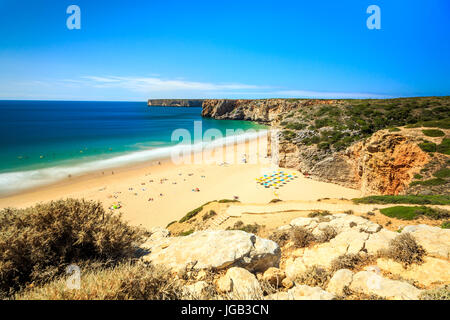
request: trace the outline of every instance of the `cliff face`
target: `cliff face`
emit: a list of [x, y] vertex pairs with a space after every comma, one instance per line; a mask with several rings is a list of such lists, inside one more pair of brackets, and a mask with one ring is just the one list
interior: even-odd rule
[[[218, 119], [251, 120], [266, 123], [279, 130], [277, 136], [279, 140], [278, 158], [280, 167], [294, 168], [314, 179], [338, 184], [360, 190], [365, 194], [405, 194], [414, 176], [429, 163], [432, 157], [418, 146], [424, 140], [420, 129], [374, 130], [374, 133], [364, 133], [368, 125], [362, 120], [345, 116], [349, 111], [345, 109], [347, 101], [337, 100], [268, 99], [266, 100], [205, 100], [203, 104], [202, 116]], [[361, 123], [362, 128], [352, 127], [352, 123]], [[323, 116], [324, 110], [332, 110]]]
[[200, 99], [149, 99], [148, 102], [148, 106], [159, 106], [178, 107], [201, 107], [204, 100]]
[[202, 107], [202, 116], [218, 119], [246, 120], [267, 123], [275, 123], [281, 119], [283, 115], [291, 111], [300, 107], [306, 107], [315, 103], [316, 100], [283, 99], [248, 100], [244, 99], [231, 100], [226, 99], [211, 99], [207, 100], [204, 100]]

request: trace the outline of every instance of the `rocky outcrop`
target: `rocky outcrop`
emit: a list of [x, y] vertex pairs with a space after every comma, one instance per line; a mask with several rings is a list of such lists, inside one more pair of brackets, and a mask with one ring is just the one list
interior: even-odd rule
[[212, 100], [204, 100], [202, 107], [202, 116], [218, 119], [245, 120], [267, 123], [275, 123], [282, 118], [282, 115], [300, 107], [307, 107], [315, 103], [316, 100], [299, 100], [291, 101], [288, 99], [273, 99], [253, 100], [237, 99], [239, 100], [219, 99]]
[[262, 290], [259, 283], [254, 275], [244, 268], [233, 267], [228, 269], [227, 273], [219, 279], [217, 283], [217, 287], [220, 292], [227, 293], [231, 293], [231, 298], [236, 299], [254, 299], [262, 296]]
[[280, 259], [280, 248], [275, 242], [255, 236], [256, 235], [240, 231], [231, 231], [218, 230], [214, 231], [199, 231], [187, 236], [177, 237], [167, 237], [161, 238], [155, 241], [150, 240], [142, 246], [151, 252], [141, 258], [144, 260], [156, 264], [161, 265], [176, 272], [189, 268], [196, 269], [222, 269], [233, 266], [237, 266], [245, 268], [252, 271], [263, 271], [270, 267], [277, 267]]
[[148, 106], [157, 106], [176, 107], [201, 107], [204, 100], [202, 99], [149, 99], [148, 102]]
[[421, 290], [406, 282], [388, 279], [375, 272], [366, 271], [362, 271], [353, 275], [352, 281], [349, 287], [352, 291], [369, 295], [375, 295], [385, 299], [404, 300], [418, 300], [421, 293]]
[[[430, 156], [417, 145], [422, 141], [416, 136], [408, 136], [403, 133], [383, 130], [377, 132], [367, 139], [358, 138], [354, 144], [341, 151], [320, 148], [314, 144], [304, 144], [302, 140], [323, 134], [332, 129], [326, 127], [315, 130], [309, 129], [308, 123], [304, 129], [295, 131], [293, 138], [283, 139], [283, 122], [288, 122], [295, 125], [296, 117], [289, 115], [294, 114], [310, 113], [308, 122], [314, 125], [315, 113], [326, 105], [333, 105], [337, 110], [343, 102], [339, 100], [263, 99], [262, 100], [205, 100], [202, 107], [202, 116], [218, 119], [227, 119], [255, 121], [270, 124], [275, 129], [281, 129], [276, 135], [279, 141], [277, 158], [280, 167], [294, 168], [317, 180], [329, 182], [360, 190], [365, 194], [398, 194], [405, 192], [413, 178], [430, 160]], [[274, 154], [274, 150], [270, 150], [270, 154]]]
[[405, 227], [402, 231], [402, 233], [409, 233], [414, 236], [414, 237], [419, 244], [424, 247], [428, 254], [441, 258], [448, 259], [450, 258], [450, 229], [444, 229], [421, 224], [422, 225], [409, 226]]

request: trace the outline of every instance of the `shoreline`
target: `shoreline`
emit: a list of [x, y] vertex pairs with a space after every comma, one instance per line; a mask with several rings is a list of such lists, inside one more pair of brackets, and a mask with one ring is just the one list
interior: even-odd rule
[[[360, 196], [360, 191], [305, 178], [300, 174], [298, 178], [274, 193], [274, 189], [268, 189], [257, 185], [255, 179], [263, 174], [274, 170], [269, 158], [258, 153], [258, 139], [252, 139], [246, 142], [234, 143], [232, 148], [224, 144], [208, 151], [212, 153], [222, 151], [227, 160], [231, 158], [238, 160], [227, 165], [212, 164], [174, 164], [170, 158], [149, 161], [118, 168], [98, 171], [64, 180], [47, 186], [39, 187], [18, 194], [0, 198], [0, 208], [11, 207], [22, 208], [31, 206], [41, 202], [69, 198], [80, 198], [102, 202], [106, 210], [115, 204], [120, 204], [121, 208], [113, 211], [122, 213], [124, 219], [134, 225], [141, 225], [147, 228], [163, 226], [182, 217], [188, 212], [211, 200], [232, 199], [237, 196], [242, 203], [267, 203], [278, 196], [281, 200], [315, 200], [319, 198], [350, 198]], [[248, 156], [248, 162], [244, 163], [240, 161], [243, 150]], [[288, 172], [296, 172], [296, 170], [281, 169]], [[189, 157], [195, 157], [195, 152]]]

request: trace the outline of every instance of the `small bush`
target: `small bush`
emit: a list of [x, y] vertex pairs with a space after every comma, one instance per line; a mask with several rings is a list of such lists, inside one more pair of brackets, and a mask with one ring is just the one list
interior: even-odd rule
[[433, 173], [433, 177], [434, 176], [438, 178], [449, 178], [450, 176], [450, 168], [443, 168]]
[[419, 245], [411, 234], [407, 233], [403, 233], [390, 241], [389, 246], [387, 250], [381, 251], [381, 255], [394, 260], [400, 263], [402, 263], [405, 268], [414, 263], [419, 264], [423, 262], [423, 257], [426, 253], [423, 247]]
[[430, 152], [432, 153], [437, 151], [437, 147], [435, 143], [429, 142], [422, 142], [424, 143], [420, 143], [419, 146], [422, 150], [426, 152]]
[[448, 138], [444, 138], [441, 143], [441, 144], [437, 146], [436, 151], [443, 154], [450, 155], [450, 139]]
[[341, 269], [348, 269], [353, 270], [365, 263], [367, 260], [367, 258], [363, 258], [361, 255], [357, 254], [344, 254], [334, 259], [331, 263], [330, 269], [334, 272]]
[[286, 231], [278, 230], [277, 230], [269, 236], [269, 239], [275, 242], [281, 247], [285, 245], [290, 239], [290, 233]]
[[414, 176], [414, 180], [415, 179], [419, 180], [423, 178], [423, 176], [419, 174], [415, 174]]
[[181, 218], [178, 222], [181, 223], [185, 222], [189, 220], [195, 216], [203, 210], [204, 206], [205, 206], [212, 202], [213, 201], [210, 201], [195, 209], [188, 212], [185, 216]]
[[325, 288], [327, 284], [331, 277], [331, 273], [329, 272], [325, 269], [321, 267], [315, 265], [311, 267], [306, 268], [308, 269], [298, 277], [295, 282], [298, 283], [314, 287], [317, 286], [322, 287], [320, 288]]
[[308, 214], [308, 217], [314, 218], [315, 217], [326, 216], [330, 215], [330, 212], [326, 210], [322, 210], [324, 211], [317, 210], [317, 211], [312, 212]]
[[450, 285], [446, 285], [444, 286], [424, 291], [419, 297], [422, 300], [450, 300]]
[[327, 226], [327, 227], [323, 229], [321, 234], [320, 235], [317, 239], [318, 243], [319, 242], [325, 243], [323, 242], [328, 242], [337, 236], [337, 232], [333, 227], [329, 226]]
[[258, 225], [257, 223], [245, 225], [242, 221], [240, 221], [240, 220], [236, 222], [233, 227], [228, 227], [227, 230], [240, 230], [249, 233], [257, 234], [260, 230], [262, 226]]
[[441, 224], [441, 228], [446, 229], [450, 229], [450, 220], [449, 220], [447, 221], [446, 221]]
[[390, 127], [389, 132], [397, 132], [402, 131], [398, 128], [394, 127], [395, 128], [391, 128]]
[[203, 214], [202, 220], [204, 221], [212, 217], [217, 215], [217, 214], [214, 210], [210, 210], [209, 212], [204, 215]]
[[83, 271], [81, 278], [81, 285], [80, 289], [76, 289], [68, 290], [66, 286], [66, 278], [61, 278], [37, 288], [27, 290], [19, 294], [14, 297], [19, 300], [173, 300], [184, 299], [182, 287], [180, 281], [171, 276], [165, 268], [149, 265], [125, 263], [119, 265], [114, 268], [97, 270]]
[[295, 247], [300, 248], [306, 247], [310, 244], [316, 240], [314, 234], [313, 236], [312, 232], [302, 227], [295, 227], [291, 229], [290, 238], [293, 243]]
[[443, 131], [436, 129], [425, 129], [427, 130], [422, 130], [423, 134], [430, 137], [440, 137], [445, 136], [445, 133]]
[[25, 209], [5, 209], [0, 212], [0, 293], [8, 294], [30, 282], [37, 284], [53, 278], [62, 273], [68, 264], [92, 260], [102, 261], [126, 259], [132, 257], [136, 254], [136, 246], [143, 242], [146, 233], [141, 229], [130, 226], [121, 220], [120, 216], [109, 212], [105, 212], [101, 203], [82, 200], [67, 199], [38, 205]]

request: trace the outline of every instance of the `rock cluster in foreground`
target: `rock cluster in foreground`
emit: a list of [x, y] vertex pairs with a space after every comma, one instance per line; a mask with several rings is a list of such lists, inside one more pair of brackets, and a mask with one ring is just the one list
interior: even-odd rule
[[[418, 243], [426, 249], [427, 253], [422, 264], [414, 264], [406, 268], [398, 262], [375, 255], [382, 250], [387, 249], [390, 241], [399, 235], [361, 217], [345, 214], [336, 214], [323, 217], [294, 219], [286, 226], [279, 228], [285, 231], [301, 226], [318, 237], [329, 228], [336, 230], [336, 236], [328, 241], [304, 248], [288, 249], [281, 249], [277, 243], [242, 231], [228, 231], [220, 230], [196, 232], [188, 236], [180, 237], [169, 237], [165, 229], [157, 230], [144, 246], [148, 253], [141, 259], [156, 264], [161, 264], [175, 272], [186, 270], [214, 270], [217, 275], [213, 283], [216, 291], [234, 299], [259, 299], [310, 300], [340, 299], [350, 292], [368, 297], [409, 300], [419, 298], [424, 289], [450, 283], [450, 264], [448, 260], [450, 247], [450, 230], [421, 225], [406, 227], [401, 233], [412, 233]], [[332, 264], [335, 259], [348, 254], [377, 257], [372, 262], [358, 270], [341, 269], [333, 271]], [[312, 267], [320, 267], [332, 273], [325, 286], [308, 286], [299, 279]], [[198, 280], [186, 287], [200, 298], [208, 285], [201, 276]], [[276, 292], [264, 295], [264, 283], [268, 283]]]

